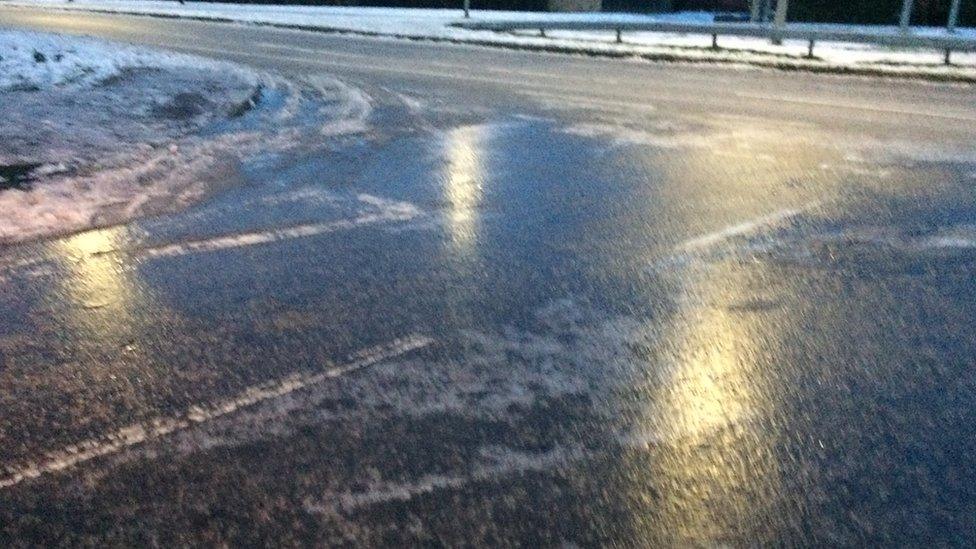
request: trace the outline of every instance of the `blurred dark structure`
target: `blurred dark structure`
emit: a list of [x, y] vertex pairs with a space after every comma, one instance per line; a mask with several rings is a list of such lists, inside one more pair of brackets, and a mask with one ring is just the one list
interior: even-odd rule
[[[748, 0], [602, 0], [603, 11], [622, 11], [640, 13], [645, 13], [678, 10], [705, 11], [748, 11]], [[460, 8], [464, 0], [227, 0], [238, 3], [310, 5], [433, 8]], [[471, 0], [471, 9], [526, 11], [547, 11], [548, 0]]]
[[646, 13], [655, 13], [675, 11], [706, 11], [729, 12], [746, 12], [750, 9], [748, 0], [603, 0], [603, 11]]
[[[858, 0], [854, 1], [836, 0], [790, 0], [789, 20], [794, 21], [863, 24], [897, 24], [903, 0]], [[944, 26], [947, 21], [951, 0], [915, 0], [912, 21], [912, 25]], [[960, 26], [976, 26], [976, 0], [963, 0], [960, 15]]]
[[749, 12], [749, 4], [748, 0], [673, 0], [673, 11], [705, 11], [728, 12]]
[[674, 0], [603, 0], [602, 5], [603, 11], [614, 12], [645, 13], [656, 13], [673, 11]]
[[[896, 24], [899, 16], [902, 0], [790, 0], [789, 21], [861, 24]], [[654, 13], [676, 11], [749, 12], [749, 0], [602, 0], [602, 11], [642, 13]], [[464, 0], [228, 0], [234, 2], [272, 4], [437, 8], [460, 9]], [[945, 26], [951, 0], [915, 0], [913, 24], [918, 25]], [[549, 11], [551, 0], [471, 0], [471, 8], [480, 10]], [[959, 26], [976, 26], [976, 0], [963, 0]]]
[[[234, 3], [274, 4], [289, 5], [311, 5], [334, 6], [363, 7], [425, 8], [436, 8], [461, 9], [464, 0], [207, 0], [211, 1], [226, 1]], [[471, 0], [471, 9], [482, 10], [541, 11], [547, 11], [548, 0]]]

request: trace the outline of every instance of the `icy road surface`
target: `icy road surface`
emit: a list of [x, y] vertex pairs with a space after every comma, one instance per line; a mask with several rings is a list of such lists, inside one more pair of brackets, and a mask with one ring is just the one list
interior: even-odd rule
[[0, 545], [314, 545], [919, 546], [976, 544], [976, 493], [976, 103], [972, 87], [623, 62], [321, 35], [209, 23], [0, 9], [5, 25], [91, 34], [214, 57], [298, 81], [333, 75], [367, 105], [358, 130], [304, 149], [248, 158], [235, 184], [184, 211], [0, 251]]

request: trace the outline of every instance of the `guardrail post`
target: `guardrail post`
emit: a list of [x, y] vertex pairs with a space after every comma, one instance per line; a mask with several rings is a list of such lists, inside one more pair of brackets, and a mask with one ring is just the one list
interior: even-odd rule
[[948, 20], [947, 27], [947, 31], [951, 33], [955, 33], [960, 9], [961, 0], [952, 0]]
[[786, 22], [789, 0], [777, 0], [774, 21], [774, 29], [773, 42], [776, 46], [782, 44], [781, 32]]
[[[823, 42], [849, 42], [861, 44], [874, 44], [903, 48], [922, 48], [943, 53], [945, 62], [951, 64], [954, 52], [976, 52], [976, 37], [965, 34], [950, 35], [946, 32], [932, 33], [899, 33], [890, 26], [876, 29], [858, 29], [811, 26], [785, 23], [779, 26], [768, 23], [760, 23], [749, 25], [737, 25], [652, 21], [640, 24], [616, 21], [572, 21], [561, 24], [557, 21], [537, 20], [497, 21], [473, 21], [456, 21], [450, 26], [469, 29], [534, 33], [538, 31], [540, 37], [558, 36], [560, 30], [612, 33], [622, 42], [622, 32], [658, 32], [690, 34], [711, 38], [711, 48], [719, 48], [718, 36], [749, 36], [769, 40], [791, 41], [807, 45], [806, 57], [813, 57], [816, 45]], [[969, 6], [960, 0], [961, 10]], [[786, 4], [780, 4], [781, 15]]]
[[464, 0], [463, 6], [464, 16], [466, 18], [470, 18], [470, 0]]
[[901, 32], [906, 33], [910, 31], [911, 18], [913, 7], [913, 0], [903, 0], [903, 4], [899, 24]]
[[622, 36], [622, 30], [618, 28], [617, 30], [616, 28], [616, 43], [623, 43]]

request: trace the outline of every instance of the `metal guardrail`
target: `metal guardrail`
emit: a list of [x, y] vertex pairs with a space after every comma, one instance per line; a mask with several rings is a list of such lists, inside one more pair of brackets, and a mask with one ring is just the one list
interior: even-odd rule
[[911, 48], [925, 48], [945, 52], [945, 60], [947, 64], [951, 62], [951, 52], [956, 51], [976, 52], [976, 38], [949, 34], [924, 34], [902, 31], [896, 27], [882, 27], [875, 30], [841, 25], [789, 23], [781, 26], [767, 23], [704, 23], [612, 21], [523, 21], [466, 21], [454, 23], [454, 26], [471, 30], [483, 30], [503, 32], [521, 30], [538, 30], [543, 37], [549, 31], [563, 30], [615, 32], [618, 44], [623, 41], [622, 36], [623, 32], [651, 32], [712, 35], [712, 47], [718, 48], [718, 36], [743, 36], [764, 38], [774, 41], [791, 40], [808, 42], [808, 57], [813, 57], [814, 47], [817, 42], [845, 42]]

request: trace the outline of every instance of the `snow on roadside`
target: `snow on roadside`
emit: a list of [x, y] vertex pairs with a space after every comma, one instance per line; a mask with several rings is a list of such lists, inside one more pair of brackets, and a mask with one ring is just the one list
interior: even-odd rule
[[299, 146], [315, 146], [332, 136], [365, 131], [370, 99], [344, 83], [321, 78], [312, 85], [290, 82], [234, 65], [189, 56], [86, 39], [47, 34], [0, 30], [0, 175], [0, 245], [123, 222], [139, 216], [176, 210], [238, 180], [238, 167], [254, 154], [283, 152]]
[[[2, 30], [0, 34], [0, 91], [12, 90], [45, 90], [56, 87], [80, 87], [94, 84], [119, 74], [122, 70], [140, 67], [167, 68], [193, 66], [214, 70], [233, 70], [231, 65], [206, 61], [179, 54], [154, 51], [118, 44], [112, 44], [90, 39], [35, 32]], [[247, 75], [245, 71], [237, 71], [238, 76]]]
[[[804, 59], [806, 43], [788, 41], [781, 45], [773, 45], [766, 39], [743, 37], [720, 37], [721, 50], [712, 50], [710, 36], [644, 32], [624, 33], [625, 44], [616, 44], [613, 32], [554, 31], [545, 38], [527, 33], [501, 33], [460, 29], [450, 25], [463, 20], [460, 10], [237, 4], [195, 2], [179, 5], [170, 1], [148, 0], [76, 0], [68, 4], [62, 0], [8, 0], [4, 5], [40, 6], [60, 9], [175, 16], [353, 32], [381, 36], [441, 40], [513, 47], [546, 49], [585, 54], [644, 57], [652, 59], [753, 64], [770, 67], [817, 70], [828, 69], [869, 73], [976, 80], [976, 53], [954, 53], [954, 66], [942, 66], [942, 52], [900, 49], [859, 44], [825, 42], [817, 45], [817, 59]], [[707, 13], [687, 13], [646, 15], [599, 13], [594, 14], [475, 11], [472, 18], [479, 21], [571, 20], [604, 21], [636, 21], [663, 20], [693, 23], [709, 23], [713, 16]], [[921, 29], [922, 34], [941, 32], [937, 29]], [[976, 29], [961, 29], [960, 33], [976, 34]]]

